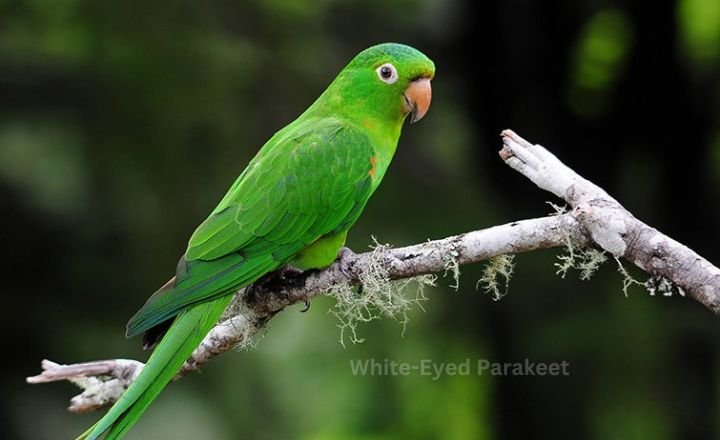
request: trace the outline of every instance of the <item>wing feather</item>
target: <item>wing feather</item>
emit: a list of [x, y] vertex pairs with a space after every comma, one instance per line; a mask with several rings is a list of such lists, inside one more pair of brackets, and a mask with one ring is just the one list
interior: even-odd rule
[[355, 222], [373, 190], [368, 173], [373, 150], [368, 138], [360, 129], [336, 119], [328, 118], [305, 121], [273, 137], [251, 162], [213, 212], [197, 229], [191, 237], [184, 259], [178, 265], [175, 281], [154, 294], [128, 324], [128, 335], [140, 333], [174, 316], [189, 306], [227, 294], [253, 282], [261, 276], [284, 264], [305, 247], [325, 235], [346, 230]]

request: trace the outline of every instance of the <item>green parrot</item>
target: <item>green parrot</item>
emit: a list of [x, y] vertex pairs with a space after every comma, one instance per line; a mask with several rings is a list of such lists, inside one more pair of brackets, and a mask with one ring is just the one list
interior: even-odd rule
[[127, 324], [127, 338], [144, 333], [146, 346], [157, 345], [141, 373], [103, 418], [77, 439], [118, 439], [124, 436], [173, 377], [221, 316], [236, 292], [267, 274], [287, 266], [303, 270], [324, 268], [333, 263], [344, 245], [349, 228], [353, 226], [384, 176], [396, 149], [404, 120], [409, 114], [411, 123], [421, 119], [429, 109], [434, 65], [428, 57], [414, 48], [402, 44], [386, 43], [363, 50], [347, 65], [319, 98], [297, 119], [279, 131], [261, 148], [210, 215], [194, 232], [171, 280], [152, 295]]

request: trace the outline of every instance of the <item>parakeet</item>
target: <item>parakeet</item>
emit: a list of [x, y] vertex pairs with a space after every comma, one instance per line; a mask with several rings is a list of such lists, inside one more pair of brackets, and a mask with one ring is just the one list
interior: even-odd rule
[[209, 216], [194, 232], [171, 280], [152, 295], [127, 324], [127, 337], [145, 333], [145, 342], [151, 345], [161, 338], [141, 373], [103, 418], [77, 439], [118, 439], [123, 437], [172, 378], [218, 320], [236, 292], [267, 274], [288, 265], [303, 270], [324, 268], [333, 263], [344, 244], [349, 229], [356, 221], [383, 178], [394, 155], [404, 121], [409, 114], [412, 123], [425, 116], [431, 101], [431, 81], [435, 72], [434, 63], [420, 51], [402, 44], [386, 43], [368, 48], [356, 55], [313, 104], [294, 121], [276, 133], [258, 152]]

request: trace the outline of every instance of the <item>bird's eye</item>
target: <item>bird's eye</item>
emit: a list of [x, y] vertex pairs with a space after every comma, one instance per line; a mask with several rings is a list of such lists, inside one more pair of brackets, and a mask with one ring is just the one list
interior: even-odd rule
[[392, 84], [396, 82], [398, 78], [397, 72], [394, 66], [390, 63], [386, 63], [377, 68], [376, 71], [380, 79], [384, 82], [388, 84]]

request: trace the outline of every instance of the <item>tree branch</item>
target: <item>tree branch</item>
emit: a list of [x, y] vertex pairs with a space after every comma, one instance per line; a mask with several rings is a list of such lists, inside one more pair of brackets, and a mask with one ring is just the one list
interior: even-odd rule
[[542, 146], [531, 144], [509, 129], [502, 133], [504, 146], [499, 154], [509, 166], [527, 177], [539, 187], [565, 200], [573, 209], [572, 214], [583, 226], [595, 245], [617, 257], [623, 257], [654, 277], [665, 278], [714, 312], [720, 315], [720, 269], [687, 247], [637, 219], [601, 188], [578, 175]]
[[[690, 249], [638, 220], [602, 189], [578, 175], [543, 147], [529, 143], [510, 130], [502, 132], [504, 146], [499, 155], [512, 168], [524, 175], [541, 188], [565, 200], [571, 208], [571, 212], [540, 218], [524, 220], [397, 249], [381, 247], [372, 252], [349, 256], [322, 271], [306, 273], [292, 279], [262, 280], [255, 285], [240, 291], [226, 313], [226, 317], [208, 335], [178, 373], [178, 378], [197, 369], [215, 356], [247, 343], [276, 314], [289, 305], [310, 300], [316, 296], [325, 294], [340, 284], [360, 284], [364, 274], [379, 262], [388, 279], [401, 279], [445, 271], [452, 265], [470, 264], [498, 256], [556, 247], [577, 247], [594, 246], [618, 257], [623, 257], [651, 275], [651, 280], [670, 280], [665, 286], [674, 285], [716, 313], [720, 313], [720, 270]], [[30, 383], [43, 383], [68, 379], [83, 388], [83, 392], [71, 400], [70, 412], [90, 412], [115, 401], [139, 373], [143, 366], [142, 362], [118, 359], [69, 365], [60, 365], [46, 360], [42, 362], [43, 373], [26, 379]]]

